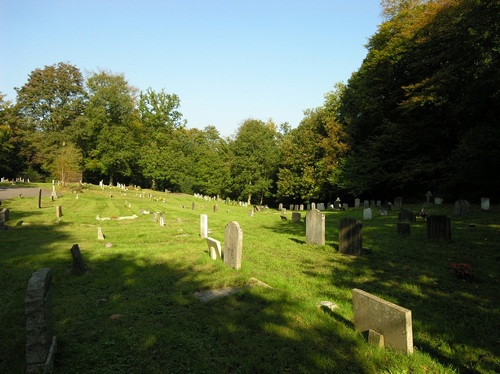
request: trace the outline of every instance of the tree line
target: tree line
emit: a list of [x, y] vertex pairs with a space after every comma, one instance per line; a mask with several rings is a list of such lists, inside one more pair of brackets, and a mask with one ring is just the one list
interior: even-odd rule
[[102, 179], [111, 184], [118, 182], [179, 192], [217, 195], [259, 203], [266, 201], [296, 202], [331, 201], [338, 195], [347, 198], [367, 196], [391, 200], [395, 195], [420, 196], [429, 190], [448, 198], [495, 196], [500, 186], [497, 163], [500, 158], [500, 128], [498, 124], [500, 105], [500, 2], [485, 0], [382, 0], [383, 21], [366, 45], [367, 54], [361, 66], [346, 83], [339, 83], [327, 94], [323, 105], [306, 111], [299, 125], [292, 129], [288, 123], [276, 124], [271, 120], [245, 119], [232, 138], [222, 138], [214, 125], [200, 129], [189, 129], [180, 109], [180, 99], [176, 94], [149, 89], [140, 92], [128, 83], [124, 75], [105, 71], [92, 72], [85, 80], [78, 68], [68, 63], [59, 63], [32, 71], [24, 85], [18, 89], [15, 103], [0, 99], [0, 176], [63, 180], [72, 173], [82, 172], [84, 181], [95, 183]]

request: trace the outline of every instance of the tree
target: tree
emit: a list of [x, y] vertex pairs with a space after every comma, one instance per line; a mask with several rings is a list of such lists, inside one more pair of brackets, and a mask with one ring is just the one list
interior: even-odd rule
[[259, 194], [259, 201], [261, 205], [264, 197], [270, 194], [279, 157], [279, 152], [278, 141], [279, 135], [276, 130], [276, 127], [272, 121], [265, 123], [259, 120], [251, 119], [247, 119], [240, 125], [235, 138], [230, 144], [230, 148], [232, 153], [231, 174], [234, 190], [239, 198], [245, 198], [250, 205], [253, 194]]
[[0, 93], [0, 175], [10, 177], [8, 176], [13, 176], [13, 167], [15, 162], [14, 147], [12, 140], [12, 133], [13, 109], [12, 104], [8, 101], [4, 101], [5, 95]]
[[179, 97], [175, 94], [168, 94], [163, 91], [155, 92], [150, 88], [140, 94], [139, 109], [141, 120], [147, 132], [154, 132], [160, 130], [169, 132], [184, 127], [185, 123], [182, 119], [182, 114], [178, 110], [180, 103]]

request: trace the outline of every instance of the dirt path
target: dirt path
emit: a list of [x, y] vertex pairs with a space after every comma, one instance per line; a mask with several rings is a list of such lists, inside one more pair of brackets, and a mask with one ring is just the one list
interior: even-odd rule
[[[33, 187], [19, 187], [11, 186], [13, 187], [0, 186], [0, 201], [20, 196], [25, 197], [33, 197], [38, 196], [38, 192], [39, 188]], [[51, 191], [46, 190], [42, 188], [42, 196], [51, 196]]]

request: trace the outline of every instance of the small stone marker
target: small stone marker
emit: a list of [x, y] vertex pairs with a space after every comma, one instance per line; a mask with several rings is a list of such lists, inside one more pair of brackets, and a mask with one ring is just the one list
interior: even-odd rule
[[72, 274], [79, 275], [83, 275], [86, 271], [86, 266], [83, 260], [78, 244], [74, 244], [71, 249], [70, 251], [73, 259], [72, 264], [71, 270]]
[[301, 213], [293, 212], [292, 213], [292, 222], [295, 223], [300, 223], [301, 219]]
[[39, 189], [38, 198], [38, 208], [40, 209], [42, 206], [42, 189]]
[[362, 223], [357, 220], [349, 218], [343, 218], [340, 220], [339, 239], [339, 252], [344, 254], [357, 255], [362, 255]]
[[200, 236], [202, 239], [206, 239], [208, 235], [207, 230], [208, 232], [208, 216], [205, 214], [201, 214], [200, 217]]
[[366, 220], [371, 220], [372, 218], [372, 209], [370, 208], [365, 208], [363, 211], [363, 219]]
[[10, 213], [9, 209], [5, 208], [3, 208], [0, 212], [0, 220], [4, 220], [2, 221], [6, 222], [8, 221], [10, 217]]
[[383, 348], [385, 347], [384, 335], [381, 334], [375, 331], [376, 330], [369, 329], [367, 339], [369, 344], [370, 344]]
[[193, 201], [192, 206], [192, 210], [195, 210], [195, 204]]
[[26, 369], [27, 373], [49, 372], [53, 370], [53, 364], [54, 356], [57, 346], [57, 341], [55, 336], [53, 336], [52, 315], [51, 268], [42, 268], [33, 273], [28, 283], [25, 301], [26, 335]]
[[[370, 336], [369, 330], [373, 330], [371, 340], [373, 341], [376, 337], [376, 333], [383, 335], [384, 345], [401, 351], [409, 355], [413, 353], [413, 342], [412, 319], [411, 310], [407, 309], [368, 293], [359, 289], [353, 289], [352, 294], [355, 330], [361, 332], [368, 332], [368, 336]], [[378, 338], [379, 344], [382, 338]]]
[[411, 232], [411, 227], [409, 223], [405, 222], [400, 222], [398, 223], [397, 224], [397, 233], [402, 236], [410, 236]]
[[63, 214], [62, 213], [62, 206], [56, 206], [56, 218], [60, 218]]
[[454, 216], [456, 217], [463, 218], [467, 218], [469, 210], [470, 204], [468, 201], [461, 199], [463, 200], [458, 200], [455, 202], [454, 211]]
[[97, 229], [97, 234], [98, 240], [104, 240], [104, 236], [102, 230], [101, 226], [100, 228], [99, 226]]
[[483, 198], [485, 197], [481, 198], [481, 209], [484, 211], [489, 211], [490, 209], [490, 199], [488, 198]]
[[438, 240], [447, 241], [451, 240], [451, 227], [450, 220], [447, 216], [443, 215], [431, 215], [427, 217], [427, 239], [434, 239]]
[[158, 212], [154, 212], [153, 215], [152, 219], [154, 220], [152, 221], [156, 223], [158, 220]]
[[214, 213], [218, 212], [218, 206], [216, 203], [213, 207], [213, 211]]
[[222, 258], [222, 254], [221, 245], [220, 241], [217, 240], [210, 237], [207, 237], [206, 239], [210, 254], [210, 256], [213, 260], [217, 260], [218, 258]]
[[243, 232], [238, 222], [232, 221], [227, 224], [225, 231], [224, 254], [224, 263], [233, 268], [237, 270], [241, 268], [242, 250], [242, 244]]
[[308, 244], [325, 245], [325, 215], [321, 213], [318, 209], [313, 209], [307, 213], [306, 218], [306, 243]]

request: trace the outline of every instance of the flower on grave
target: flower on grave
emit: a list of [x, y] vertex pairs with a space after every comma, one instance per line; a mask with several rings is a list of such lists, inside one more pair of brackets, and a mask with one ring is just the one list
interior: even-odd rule
[[469, 279], [473, 278], [473, 275], [472, 268], [469, 264], [463, 263], [452, 263], [450, 266], [451, 268], [454, 272], [457, 278], [466, 280]]

